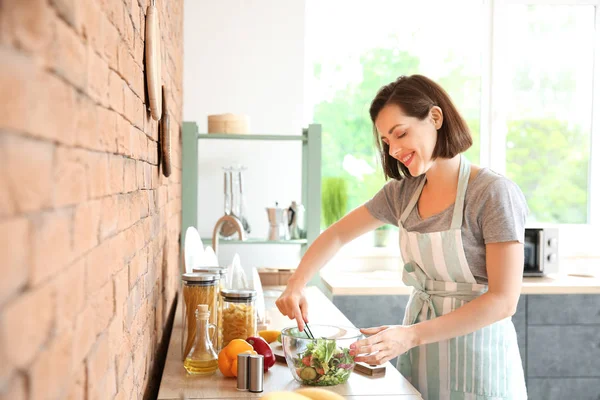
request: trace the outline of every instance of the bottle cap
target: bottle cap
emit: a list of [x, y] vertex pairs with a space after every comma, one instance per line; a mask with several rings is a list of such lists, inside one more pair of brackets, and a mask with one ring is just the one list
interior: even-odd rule
[[208, 308], [208, 305], [204, 304], [198, 304], [197, 307], [196, 313], [197, 317], [201, 318], [202, 319], [208, 319], [210, 315], [210, 312]]

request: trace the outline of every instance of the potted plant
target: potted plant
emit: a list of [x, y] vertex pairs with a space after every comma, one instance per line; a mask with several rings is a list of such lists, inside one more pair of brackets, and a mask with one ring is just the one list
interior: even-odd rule
[[322, 211], [322, 222], [325, 229], [339, 220], [346, 214], [348, 199], [348, 189], [346, 181], [340, 177], [328, 177], [323, 179], [322, 190], [322, 197], [321, 201]]
[[393, 229], [392, 225], [385, 224], [378, 228], [374, 230], [374, 247], [387, 247], [389, 243], [389, 239], [391, 235], [391, 230]]

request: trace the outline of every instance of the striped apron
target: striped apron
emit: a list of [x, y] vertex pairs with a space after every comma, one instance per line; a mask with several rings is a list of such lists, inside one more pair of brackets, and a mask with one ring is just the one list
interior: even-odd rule
[[[507, 318], [467, 335], [414, 348], [399, 357], [397, 368], [421, 393], [425, 400], [452, 400], [527, 399], [527, 394], [516, 334], [511, 318]], [[487, 285], [477, 284], [469, 268], [463, 247], [461, 233], [465, 195], [470, 173], [470, 164], [466, 158], [461, 157], [458, 187], [450, 230], [428, 233], [409, 232], [404, 227], [404, 223], [417, 202], [425, 183], [425, 178], [414, 194], [399, 220], [401, 252], [405, 263], [403, 271], [403, 282], [413, 288], [406, 308], [403, 325], [410, 325], [446, 314], [464, 305], [487, 291]]]

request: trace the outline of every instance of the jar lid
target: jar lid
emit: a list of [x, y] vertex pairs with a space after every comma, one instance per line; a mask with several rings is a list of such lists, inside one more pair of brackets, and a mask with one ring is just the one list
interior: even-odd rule
[[194, 267], [193, 270], [194, 273], [199, 273], [197, 272], [204, 273], [208, 273], [217, 275], [221, 276], [226, 274], [227, 270], [227, 268], [225, 267], [216, 266], [212, 267]]
[[224, 298], [228, 299], [252, 299], [257, 296], [256, 295], [256, 291], [254, 290], [247, 289], [239, 290], [227, 289], [223, 289], [221, 292]]
[[191, 282], [204, 282], [208, 283], [213, 282], [217, 280], [217, 276], [213, 274], [202, 273], [198, 273], [194, 272], [195, 273], [186, 273], [182, 274], [182, 278], [184, 281]]

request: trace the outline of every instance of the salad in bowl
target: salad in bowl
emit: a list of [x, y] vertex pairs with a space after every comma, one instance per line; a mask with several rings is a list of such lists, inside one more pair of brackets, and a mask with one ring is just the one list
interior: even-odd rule
[[314, 336], [313, 340], [304, 332], [300, 332], [297, 327], [287, 328], [281, 332], [281, 339], [286, 362], [294, 378], [302, 384], [314, 386], [331, 386], [346, 382], [355, 366], [354, 357], [350, 355], [350, 345], [360, 338], [361, 334], [358, 329], [349, 327], [338, 327], [326, 325], [315, 325], [311, 324], [310, 329]]

